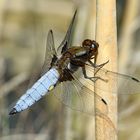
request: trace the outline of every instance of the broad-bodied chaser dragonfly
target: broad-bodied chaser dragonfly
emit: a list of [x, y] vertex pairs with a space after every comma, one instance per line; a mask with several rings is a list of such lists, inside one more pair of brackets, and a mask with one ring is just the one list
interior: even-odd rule
[[[103, 98], [98, 95], [91, 89], [86, 86], [87, 83], [93, 86], [97, 80], [102, 80], [106, 83], [110, 82], [113, 80], [118, 80], [115, 82], [123, 81], [123, 88], [120, 89], [119, 94], [131, 94], [140, 92], [140, 80], [130, 76], [110, 71], [103, 68], [109, 61], [103, 63], [98, 66], [94, 61], [94, 63], [90, 60], [92, 59], [96, 60], [99, 45], [96, 41], [88, 39], [84, 40], [81, 46], [71, 46], [72, 31], [74, 27], [74, 23], [77, 11], [76, 11], [73, 17], [66, 34], [62, 42], [56, 51], [55, 47], [53, 33], [51, 29], [49, 32], [47, 38], [46, 52], [45, 61], [43, 68], [43, 76], [18, 100], [16, 104], [10, 112], [9, 114], [12, 115], [22, 111], [28, 108], [43, 97], [43, 96], [52, 92], [66, 105], [73, 109], [81, 111], [90, 114], [94, 114], [94, 95], [101, 105], [107, 110], [107, 102]], [[87, 70], [95, 73], [93, 77], [89, 77]], [[103, 88], [99, 90], [104, 90]]]

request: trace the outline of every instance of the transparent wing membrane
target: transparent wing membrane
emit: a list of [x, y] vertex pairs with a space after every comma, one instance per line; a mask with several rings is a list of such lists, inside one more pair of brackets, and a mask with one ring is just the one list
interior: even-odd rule
[[[115, 87], [119, 86], [118, 94], [132, 94], [139, 93], [140, 89], [140, 81], [137, 79], [131, 76], [122, 74], [115, 72], [110, 71], [103, 68], [99, 69], [100, 68], [95, 68], [95, 70], [92, 66], [88, 65], [87, 67], [86, 65], [86, 71], [88, 75], [94, 75], [94, 71], [96, 77], [100, 77], [100, 79], [95, 80], [95, 82], [92, 82], [91, 80], [84, 78], [81, 68], [73, 74], [74, 80], [60, 83], [54, 91], [55, 96], [66, 105], [75, 110], [76, 110], [93, 115], [95, 114], [94, 98], [96, 97], [98, 105], [100, 108], [96, 108], [96, 112], [98, 112], [98, 114], [107, 114], [108, 112], [108, 107], [106, 101], [101, 97], [94, 92], [94, 85], [96, 81], [99, 80], [100, 80], [106, 85], [110, 82], [113, 87], [115, 86]], [[111, 90], [110, 92], [108, 89], [109, 88], [105, 88], [106, 86], [101, 87], [103, 88], [97, 87], [95, 88], [99, 89], [96, 91], [102, 91], [107, 92], [116, 93], [116, 90], [112, 91], [112, 87]], [[114, 84], [113, 86], [112, 84], [113, 82]]]
[[[75, 110], [90, 114], [90, 115], [94, 115], [95, 113], [94, 99], [95, 95], [97, 100], [98, 100], [98, 103], [101, 108], [96, 109], [97, 112], [100, 113], [107, 114], [108, 110], [107, 104], [106, 103], [103, 98], [102, 98], [94, 92], [93, 88], [94, 84], [92, 84], [92, 87], [88, 88], [88, 85], [85, 85], [77, 79], [77, 75], [75, 74], [73, 75], [74, 79], [75, 80], [69, 81], [68, 81], [60, 83], [59, 84], [54, 91], [55, 96], [66, 105]], [[103, 110], [100, 109], [102, 108]], [[91, 86], [90, 84], [89, 86]]]
[[74, 29], [73, 30], [74, 26], [74, 23], [77, 12], [77, 10], [76, 10], [73, 17], [68, 29], [63, 41], [61, 43], [57, 49], [57, 51], [59, 54], [65, 51], [71, 46], [72, 38], [72, 33]]
[[[139, 80], [134, 77], [128, 75], [122, 74], [115, 72], [110, 71], [103, 68], [99, 69], [99, 68], [94, 69], [93, 67], [88, 65], [87, 68], [87, 73], [91, 73], [92, 71], [92, 74], [95, 70], [95, 76], [102, 78], [97, 80], [99, 80], [104, 84], [110, 83], [110, 85], [114, 87], [118, 87], [118, 94], [135, 94], [140, 93], [140, 80]], [[103, 88], [96, 87], [97, 89], [102, 90], [106, 92], [111, 92], [115, 93], [117, 91], [112, 91], [112, 88], [111, 91], [110, 91], [104, 87], [107, 87], [105, 86], [101, 87]], [[113, 85], [111, 84], [114, 83]], [[90, 81], [89, 79], [88, 81]]]
[[53, 58], [55, 55], [57, 58], [57, 54], [55, 49], [54, 38], [52, 30], [51, 29], [48, 33], [46, 45], [45, 58], [45, 59], [42, 69], [42, 75], [49, 70], [49, 69], [51, 65], [50, 65]]
[[48, 48], [52, 55], [57, 55], [55, 48], [54, 39], [53, 33], [51, 29], [48, 33], [47, 42], [46, 47]]

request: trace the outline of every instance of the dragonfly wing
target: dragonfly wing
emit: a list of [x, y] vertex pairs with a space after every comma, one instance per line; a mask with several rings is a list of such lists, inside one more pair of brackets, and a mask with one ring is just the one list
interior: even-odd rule
[[94, 92], [94, 91], [90, 89], [85, 85], [81, 82], [79, 81], [76, 74], [73, 74], [74, 80], [70, 81], [67, 81], [60, 83], [56, 89], [54, 89], [54, 92], [55, 96], [67, 106], [75, 110], [83, 112], [88, 114], [92, 115], [96, 114], [95, 113], [94, 99], [95, 95], [98, 101], [98, 104], [100, 104], [100, 107], [104, 110], [102, 110], [98, 108], [96, 109], [96, 113], [98, 110], [98, 113], [101, 112], [100, 114], [107, 114], [108, 110], [107, 104], [100, 96], [95, 93]]
[[53, 33], [51, 29], [48, 33], [46, 44], [45, 60], [44, 61], [43, 66], [36, 66], [36, 69], [35, 66], [31, 72], [31, 75], [29, 79], [30, 79], [29, 81], [28, 88], [29, 88], [42, 76], [48, 71], [51, 66], [51, 64], [55, 57], [56, 60], [57, 58], [57, 54], [55, 49], [54, 40]]
[[[55, 48], [54, 40], [53, 31], [51, 29], [48, 33], [46, 46], [49, 50], [51, 53], [51, 54], [56, 55], [57, 55]], [[46, 55], [46, 57], [47, 57], [47, 56]]]
[[77, 12], [77, 10], [76, 10], [73, 17], [68, 29], [63, 41], [61, 43], [57, 49], [57, 52], [62, 53], [66, 51], [71, 45], [72, 39], [72, 34], [74, 26], [74, 23]]
[[52, 30], [51, 29], [48, 33], [46, 45], [45, 59], [42, 69], [42, 75], [46, 72], [48, 71], [51, 66], [51, 64], [54, 62], [52, 61], [56, 61], [57, 57], [57, 54], [55, 49], [54, 38]]
[[[140, 93], [140, 80], [134, 77], [128, 75], [122, 74], [115, 72], [107, 70], [103, 68], [97, 68], [95, 69], [91, 66], [87, 66], [89, 71], [91, 72], [95, 72], [95, 76], [100, 77], [102, 80], [99, 79], [102, 83], [106, 85], [107, 83], [111, 83], [109, 84], [114, 87], [118, 87], [118, 94], [135, 94]], [[112, 88], [110, 92], [108, 89], [104, 88], [108, 86], [102, 86], [105, 87], [101, 89], [100, 87], [95, 87], [99, 90], [103, 90], [103, 91], [116, 93], [116, 91], [112, 91]], [[113, 85], [111, 84], [114, 83]]]
[[133, 94], [140, 93], [140, 80], [139, 80], [134, 77], [128, 75], [122, 74], [115, 72], [110, 71], [105, 69], [103, 69], [99, 72], [101, 73], [105, 73], [103, 74], [106, 75], [108, 77], [109, 77], [110, 82], [115, 80], [118, 86], [118, 94]]

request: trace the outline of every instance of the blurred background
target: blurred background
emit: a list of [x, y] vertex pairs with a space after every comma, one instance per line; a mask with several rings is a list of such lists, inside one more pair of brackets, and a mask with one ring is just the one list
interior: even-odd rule
[[[0, 3], [0, 140], [8, 140], [12, 138], [15, 140], [33, 139], [46, 140], [93, 140], [95, 135], [94, 132], [94, 117], [78, 112], [71, 110], [63, 105], [52, 95], [47, 96], [40, 101], [28, 110], [25, 111], [17, 115], [11, 117], [7, 114], [18, 98], [28, 89], [30, 81], [34, 78], [33, 72], [41, 68], [45, 55], [45, 48], [48, 29], [52, 29], [54, 33], [56, 47], [58, 46], [62, 40], [66, 32], [76, 7], [78, 7], [77, 23], [74, 35], [74, 45], [81, 45], [83, 39], [88, 38], [94, 39], [95, 33], [95, 23], [91, 17], [95, 17], [96, 13], [93, 7], [95, 0], [29, 0], [31, 1], [23, 0], [1, 0]], [[118, 37], [119, 71], [122, 73], [130, 74], [140, 78], [140, 4], [140, 0], [117, 0], [117, 25]], [[118, 111], [119, 113], [118, 118], [119, 140], [140, 140], [140, 95], [136, 95], [122, 95], [118, 97]]]

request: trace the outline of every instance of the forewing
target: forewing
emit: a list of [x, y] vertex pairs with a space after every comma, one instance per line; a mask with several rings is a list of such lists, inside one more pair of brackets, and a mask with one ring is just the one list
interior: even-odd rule
[[[98, 101], [98, 103], [100, 107], [101, 108], [96, 108], [96, 112], [97, 112], [101, 114], [107, 114], [108, 110], [108, 108], [106, 102], [98, 95], [91, 89], [87, 87], [89, 85], [84, 85], [84, 82], [86, 83], [86, 81], [80, 81], [79, 82], [78, 77], [81, 76], [76, 74], [76, 72], [74, 75], [73, 73], [74, 80], [70, 81], [68, 81], [60, 83], [54, 91], [55, 96], [66, 105], [71, 108], [75, 110], [83, 112], [88, 114], [92, 115], [96, 114], [95, 113], [94, 99], [95, 95]], [[93, 87], [94, 86], [90, 87], [93, 88]], [[102, 109], [104, 110], [101, 110]]]
[[[128, 75], [122, 74], [115, 72], [110, 71], [103, 68], [99, 69], [99, 68], [94, 69], [92, 66], [87, 66], [89, 71], [90, 72], [94, 72], [95, 70], [95, 76], [99, 77], [103, 80], [97, 79], [100, 80], [104, 86], [100, 87], [96, 87], [99, 91], [102, 90], [106, 92], [110, 92], [116, 93], [116, 91], [111, 91], [114, 89], [110, 88], [112, 89], [110, 91], [106, 88], [108, 83], [110, 83], [111, 87], [119, 87], [118, 88], [118, 94], [135, 94], [140, 93], [140, 80]], [[112, 84], [113, 82], [113, 86]]]
[[57, 49], [57, 51], [59, 54], [64, 52], [71, 46], [72, 38], [72, 33], [74, 29], [74, 23], [77, 12], [77, 10], [76, 10], [73, 17], [68, 29], [63, 41], [61, 43]]

